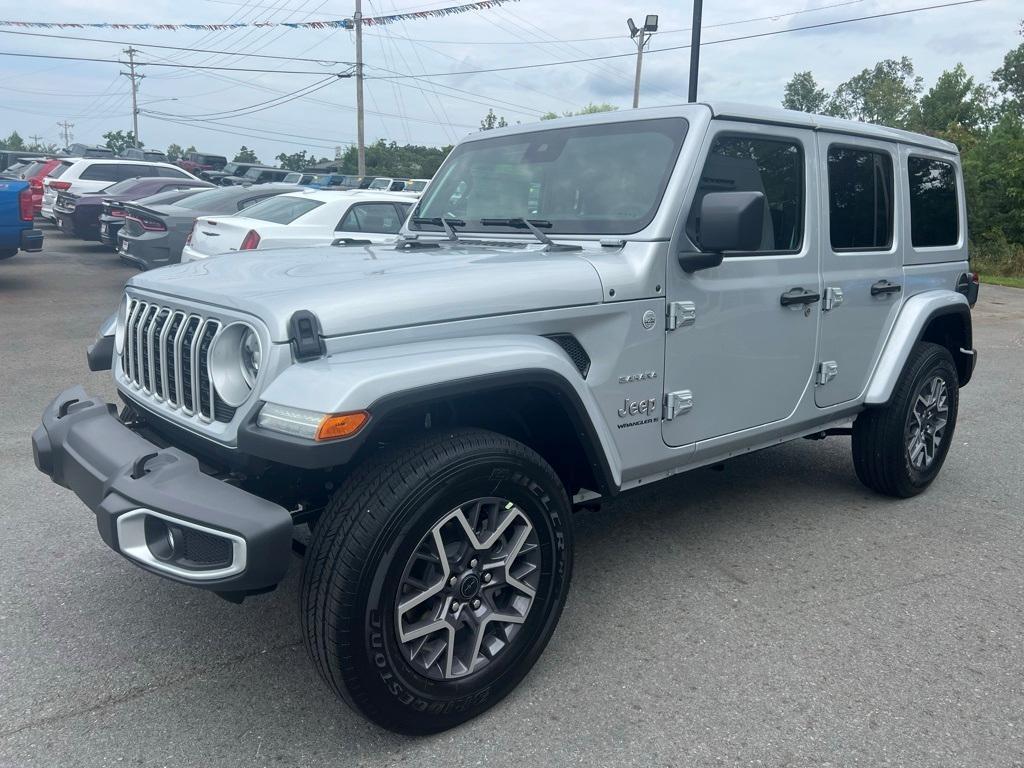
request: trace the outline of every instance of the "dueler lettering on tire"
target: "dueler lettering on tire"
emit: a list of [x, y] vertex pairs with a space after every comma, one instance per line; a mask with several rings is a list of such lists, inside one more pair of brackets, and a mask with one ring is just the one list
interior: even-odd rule
[[480, 430], [463, 430], [431, 436], [375, 457], [358, 469], [337, 494], [319, 522], [305, 563], [302, 591], [303, 635], [323, 678], [352, 706], [379, 725], [405, 733], [429, 733], [449, 728], [486, 710], [510, 691], [529, 670], [550, 638], [564, 605], [572, 568], [572, 532], [569, 502], [555, 472], [532, 450], [509, 438]]

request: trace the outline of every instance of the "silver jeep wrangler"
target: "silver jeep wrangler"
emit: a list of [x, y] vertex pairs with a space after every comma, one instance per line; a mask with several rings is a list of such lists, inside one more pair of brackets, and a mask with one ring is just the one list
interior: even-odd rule
[[[959, 395], [975, 367], [970, 311], [979, 287], [968, 265], [964, 186], [954, 145], [902, 131], [792, 112], [717, 103], [594, 115], [474, 134], [455, 148], [420, 199], [395, 246], [340, 240], [333, 247], [252, 251], [140, 274], [129, 281], [116, 319], [112, 368], [123, 410], [72, 387], [55, 398], [32, 437], [36, 466], [91, 507], [105, 543], [147, 571], [238, 600], [276, 587], [296, 552], [304, 554], [299, 611], [305, 642], [322, 677], [347, 703], [380, 726], [406, 733], [429, 733], [455, 726], [494, 705], [526, 675], [552, 635], [567, 596], [573, 560], [573, 509], [672, 475], [794, 438], [851, 434], [855, 473], [867, 487], [897, 498], [920, 493], [934, 480], [952, 443]], [[307, 544], [293, 535], [303, 523], [312, 531]]]

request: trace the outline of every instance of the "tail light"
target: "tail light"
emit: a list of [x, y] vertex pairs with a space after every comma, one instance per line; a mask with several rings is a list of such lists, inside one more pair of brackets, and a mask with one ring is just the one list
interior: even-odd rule
[[123, 209], [113, 208], [108, 211], [108, 215], [115, 217], [126, 217], [126, 211]]
[[32, 192], [30, 187], [26, 187], [19, 192], [19, 211], [21, 220], [31, 222], [34, 217], [34, 208], [32, 196]]
[[246, 235], [238, 249], [241, 250], [252, 250], [257, 248], [261, 239], [258, 233], [254, 230], [250, 230]]
[[34, 177], [29, 180], [30, 188], [38, 190], [41, 190], [43, 186], [43, 180], [39, 177]]
[[61, 191], [68, 190], [72, 183], [65, 181], [51, 180], [48, 185], [51, 189]]
[[167, 231], [166, 225], [160, 220], [144, 216], [134, 216], [128, 215], [125, 220], [131, 220], [137, 222], [145, 231]]

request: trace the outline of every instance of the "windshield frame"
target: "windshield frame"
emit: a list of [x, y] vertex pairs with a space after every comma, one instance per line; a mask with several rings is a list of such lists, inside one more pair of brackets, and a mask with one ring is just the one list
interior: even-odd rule
[[[534, 143], [548, 137], [570, 134], [583, 135], [626, 134], [654, 124], [655, 132], [668, 136], [675, 144], [665, 160], [664, 172], [655, 189], [654, 203], [644, 216], [632, 220], [620, 219], [606, 219], [610, 226], [585, 228], [571, 225], [581, 223], [583, 219], [568, 220], [569, 228], [560, 225], [543, 211], [525, 218], [548, 221], [554, 226], [545, 228], [547, 235], [596, 238], [639, 234], [653, 222], [661, 208], [673, 174], [686, 143], [690, 128], [690, 121], [684, 116], [667, 116], [587, 123], [555, 128], [538, 128], [532, 131], [517, 131], [499, 136], [474, 139], [456, 146], [433, 177], [409, 217], [407, 227], [414, 232], [446, 234], [444, 228], [436, 224], [413, 221], [417, 218], [437, 218], [429, 213], [424, 213], [424, 208], [446, 191], [448, 173], [466, 153], [478, 151], [487, 147]], [[459, 232], [523, 234], [521, 228], [507, 226], [483, 225], [481, 219], [467, 218], [461, 214], [457, 217], [467, 220], [465, 228], [460, 228]], [[511, 211], [507, 217], [511, 219], [521, 218]]]

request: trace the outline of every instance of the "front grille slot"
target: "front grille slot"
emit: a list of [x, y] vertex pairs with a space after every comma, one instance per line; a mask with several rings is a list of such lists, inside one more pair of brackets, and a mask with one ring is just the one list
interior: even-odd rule
[[124, 348], [121, 363], [122, 373], [138, 390], [155, 400], [206, 422], [216, 421], [229, 422], [236, 411], [222, 402], [215, 392], [209, 368], [211, 347], [223, 327], [222, 321], [131, 298], [127, 305]]

